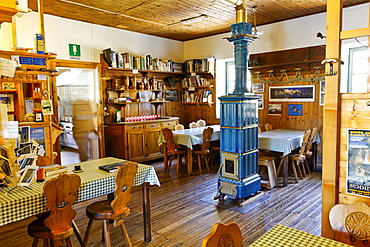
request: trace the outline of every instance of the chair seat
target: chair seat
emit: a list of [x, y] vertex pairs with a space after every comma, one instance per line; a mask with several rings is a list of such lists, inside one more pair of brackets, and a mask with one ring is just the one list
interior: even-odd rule
[[206, 155], [210, 153], [210, 150], [195, 150], [194, 149], [193, 154], [197, 155], [195, 154], [205, 154]]
[[130, 209], [128, 208], [122, 213], [117, 215], [116, 213], [115, 215], [111, 206], [111, 201], [107, 200], [104, 201], [101, 201], [90, 204], [86, 209], [86, 215], [90, 218], [98, 220], [118, 220], [122, 219], [126, 217], [130, 214]]
[[67, 228], [63, 229], [61, 229], [57, 232], [55, 232], [52, 234], [49, 228], [45, 226], [44, 221], [46, 218], [42, 217], [35, 220], [31, 222], [28, 226], [27, 230], [28, 234], [32, 237], [47, 239], [53, 239], [54, 241], [63, 240], [71, 236], [74, 232], [72, 227], [71, 226]]

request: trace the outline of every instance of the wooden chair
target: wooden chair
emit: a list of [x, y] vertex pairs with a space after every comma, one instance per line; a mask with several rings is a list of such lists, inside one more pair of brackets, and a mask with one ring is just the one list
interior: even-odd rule
[[184, 125], [182, 124], [178, 124], [176, 125], [175, 126], [175, 130], [181, 130], [185, 129]]
[[166, 128], [162, 129], [162, 133], [165, 139], [166, 143], [165, 142], [165, 147], [167, 150], [167, 156], [164, 163], [166, 173], [170, 171], [171, 164], [174, 158], [177, 158], [176, 172], [178, 175], [182, 165], [182, 156], [184, 156], [186, 161], [187, 157], [187, 153], [186, 149], [180, 149], [174, 142], [173, 133], [171, 129]]
[[213, 132], [213, 128], [209, 127], [203, 130], [203, 142], [200, 147], [200, 150], [196, 150], [196, 146], [193, 151], [193, 155], [194, 159], [197, 159], [198, 166], [199, 168], [200, 174], [202, 173], [201, 168], [202, 161], [204, 161], [205, 165], [206, 165], [207, 171], [210, 171], [209, 166], [209, 162], [208, 157], [210, 153], [210, 148], [211, 144], [210, 143]]
[[334, 232], [334, 239], [340, 242], [359, 247], [369, 246], [370, 234], [370, 207], [366, 203], [362, 202], [358, 202], [349, 205], [343, 204], [337, 204], [330, 210], [329, 217], [330, 224]]
[[315, 165], [312, 159], [313, 154], [314, 156], [314, 151], [312, 150], [314, 145], [314, 140], [317, 133], [318, 129], [319, 128], [315, 127], [311, 129], [310, 137], [308, 139], [306, 148], [305, 153], [304, 153], [308, 161], [309, 158], [311, 164], [312, 164], [313, 171], [317, 170], [316, 169]]
[[43, 214], [29, 224], [27, 230], [29, 235], [34, 238], [33, 247], [37, 246], [40, 238], [44, 239], [44, 246], [47, 246], [50, 239], [51, 246], [59, 246], [63, 245], [63, 240], [65, 240], [67, 246], [73, 246], [70, 237], [74, 232], [72, 226], [72, 221], [76, 215], [76, 211], [72, 207], [72, 206], [76, 199], [76, 195], [81, 183], [81, 180], [79, 176], [75, 174], [62, 174], [57, 177], [49, 180], [44, 184], [43, 191], [47, 201], [46, 208], [50, 210], [50, 213]]
[[197, 122], [198, 127], [205, 127], [206, 125], [206, 121], [202, 119], [199, 119]]
[[261, 182], [261, 186], [266, 188], [271, 189], [278, 186], [278, 181], [275, 164], [275, 158], [270, 156], [267, 156], [259, 155], [258, 160], [259, 169], [259, 173], [261, 172], [261, 168], [265, 166], [267, 170], [268, 180], [262, 180]]
[[189, 125], [190, 130], [191, 129], [194, 128], [198, 128], [199, 127], [197, 123], [195, 122], [191, 122]]
[[113, 201], [108, 200], [96, 202], [89, 205], [86, 209], [86, 214], [89, 218], [88, 224], [83, 242], [83, 246], [87, 246], [88, 241], [92, 224], [94, 220], [103, 220], [103, 238], [105, 242], [105, 246], [111, 246], [110, 236], [109, 231], [109, 220], [114, 220], [114, 226], [120, 226], [127, 246], [132, 246], [126, 229], [122, 220], [130, 214], [130, 210], [127, 206], [132, 196], [130, 192], [132, 187], [133, 187], [134, 179], [137, 173], [138, 165], [136, 162], [127, 161], [126, 163], [118, 168], [115, 174], [115, 178], [116, 184]]
[[262, 131], [260, 127], [258, 125], [258, 133], [261, 133]]
[[265, 129], [266, 131], [270, 131], [274, 129], [273, 128], [271, 124], [266, 123], [265, 125]]
[[216, 223], [213, 227], [211, 233], [204, 239], [202, 243], [202, 247], [216, 247], [220, 246], [225, 247], [242, 247], [243, 243], [242, 234], [238, 225], [234, 223], [224, 224], [220, 223]]
[[[219, 140], [217, 141], [212, 141], [209, 150], [210, 148], [209, 163], [209, 164], [213, 164], [215, 158], [219, 156], [220, 152], [220, 142]], [[219, 162], [218, 163], [219, 165]]]

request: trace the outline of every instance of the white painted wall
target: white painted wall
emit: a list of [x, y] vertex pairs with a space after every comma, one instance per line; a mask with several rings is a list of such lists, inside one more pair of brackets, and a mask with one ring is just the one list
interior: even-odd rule
[[[135, 55], [143, 55], [150, 54], [155, 57], [181, 62], [183, 61], [183, 42], [152, 36], [123, 30], [96, 25], [48, 15], [44, 15], [45, 25], [46, 50], [56, 52], [59, 59], [70, 59], [68, 43], [81, 45], [81, 61], [86, 61], [99, 62], [99, 54], [106, 48], [111, 48], [117, 52], [130, 52]], [[38, 14], [33, 12], [26, 14], [21, 18], [17, 18], [16, 22], [18, 46], [32, 48], [34, 47], [34, 34], [39, 32], [38, 25]], [[11, 24], [7, 23], [2, 23], [0, 31], [0, 50], [11, 50], [12, 45], [11, 28]]]

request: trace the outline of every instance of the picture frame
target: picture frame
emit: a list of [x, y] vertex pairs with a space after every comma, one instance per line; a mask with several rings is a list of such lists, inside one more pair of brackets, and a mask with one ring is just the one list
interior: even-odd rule
[[18, 186], [27, 186], [31, 183], [35, 176], [38, 169], [38, 166], [27, 166], [23, 172], [20, 179], [18, 183]]
[[165, 93], [165, 97], [166, 101], [177, 102], [178, 100], [178, 93], [177, 89], [172, 89], [174, 90], [166, 90]]
[[324, 105], [324, 99], [325, 93], [320, 93], [320, 100], [319, 105], [322, 106]]
[[149, 101], [147, 97], [146, 98], [146, 93], [144, 92], [139, 92], [139, 96], [140, 102], [148, 102]]
[[273, 86], [269, 87], [269, 102], [315, 102], [315, 85], [300, 85], [296, 86]]
[[21, 171], [29, 166], [35, 166], [35, 164], [37, 157], [35, 154], [31, 153], [29, 154], [25, 154], [19, 157], [19, 161], [18, 162], [20, 165], [20, 171]]
[[38, 122], [43, 122], [44, 120], [43, 115], [44, 114], [40, 112], [36, 112], [35, 114], [34, 112], [34, 118], [35, 120], [33, 121]]
[[10, 167], [9, 162], [8, 160], [4, 158], [0, 158], [0, 170], [7, 176], [12, 176], [12, 172]]
[[281, 116], [282, 112], [282, 104], [269, 104], [268, 107], [268, 115], [270, 115]]
[[[41, 101], [42, 109], [42, 114], [45, 115], [52, 115], [54, 114], [53, 109], [53, 107], [52, 100], [43, 100]], [[35, 118], [36, 120], [36, 117]]]
[[265, 91], [265, 87], [264, 83], [259, 83], [255, 84], [252, 84], [252, 92], [255, 93], [264, 93]]
[[288, 104], [288, 116], [303, 116], [303, 105], [301, 104]]
[[7, 112], [12, 112], [16, 111], [14, 109], [14, 95], [12, 94], [1, 94], [0, 97], [0, 103], [8, 105], [7, 106]]
[[325, 80], [321, 80], [323, 81], [320, 81], [320, 93], [325, 93]]
[[256, 94], [257, 97], [258, 95], [258, 110], [263, 110], [264, 108], [264, 94]]

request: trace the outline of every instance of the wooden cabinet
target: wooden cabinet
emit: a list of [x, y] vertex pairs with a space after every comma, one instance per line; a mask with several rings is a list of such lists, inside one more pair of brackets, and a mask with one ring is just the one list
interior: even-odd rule
[[106, 157], [110, 156], [138, 162], [159, 158], [163, 157], [162, 147], [158, 145], [158, 139], [162, 128], [167, 128], [174, 129], [174, 127], [178, 122], [178, 117], [171, 117], [173, 118], [160, 119], [151, 121], [116, 123], [107, 124], [105, 132], [106, 146]]

